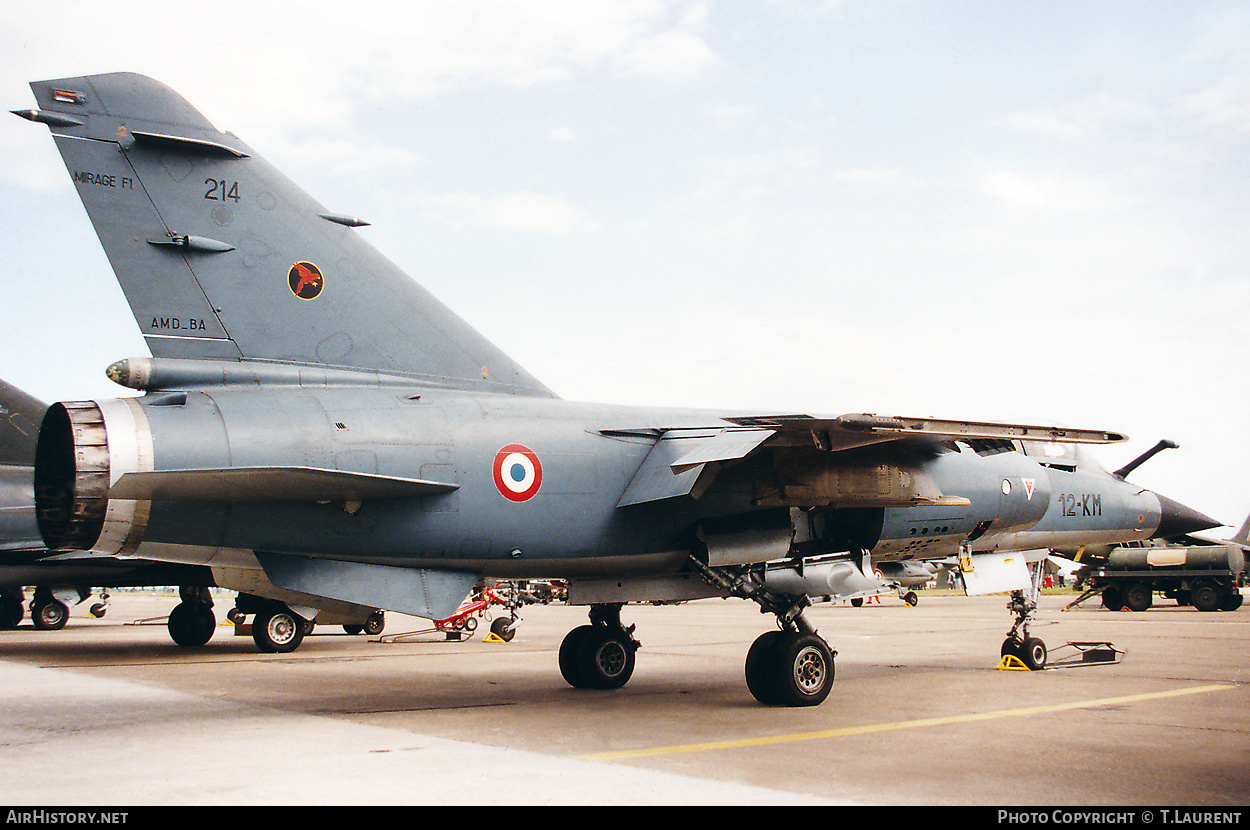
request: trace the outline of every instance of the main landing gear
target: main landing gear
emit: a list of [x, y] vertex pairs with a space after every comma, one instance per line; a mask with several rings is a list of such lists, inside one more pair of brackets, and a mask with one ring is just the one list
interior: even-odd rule
[[762, 613], [776, 614], [779, 630], [767, 632], [756, 639], [747, 653], [745, 669], [748, 690], [763, 705], [798, 707], [819, 705], [828, 697], [834, 683], [836, 651], [815, 631], [803, 612], [812, 602], [806, 594], [794, 595], [776, 593], [765, 588], [758, 576], [749, 568], [712, 568], [693, 556], [689, 560], [708, 582], [759, 604]]
[[216, 619], [213, 612], [213, 603], [210, 592], [206, 587], [180, 586], [179, 591], [181, 602], [170, 612], [167, 623], [168, 632], [175, 643], [180, 646], [193, 648], [203, 646], [211, 639], [216, 627]]
[[277, 603], [267, 605], [255, 614], [252, 626], [252, 634], [254, 642], [260, 651], [266, 653], [289, 653], [298, 648], [309, 628], [309, 622], [285, 606]]
[[[832, 688], [834, 677], [834, 652], [799, 613], [793, 616], [786, 628], [768, 632], [758, 638], [748, 652], [745, 669], [748, 688], [759, 703], [794, 707], [818, 705], [826, 699]], [[573, 629], [564, 639], [559, 652], [560, 670], [566, 681], [575, 688], [616, 689], [625, 685], [635, 669], [635, 653], [641, 644], [632, 637], [635, 626], [623, 627], [619, 617], [621, 605], [592, 606], [590, 624]]]
[[564, 679], [574, 688], [601, 689], [615, 689], [624, 686], [632, 675], [635, 665], [635, 653], [641, 644], [631, 636], [637, 626], [624, 627], [620, 620], [621, 604], [591, 606], [590, 615], [591, 623], [574, 629], [564, 638], [559, 651], [559, 666]]
[[797, 707], [818, 705], [824, 701], [831, 691], [834, 679], [834, 650], [814, 631], [795, 628], [767, 632], [755, 640], [748, 652], [745, 667], [746, 682], [751, 693], [761, 704]]
[[[806, 595], [783, 595], [766, 590], [749, 568], [713, 568], [692, 557], [695, 569], [708, 581], [731, 594], [756, 601], [764, 612], [777, 615], [779, 629], [760, 635], [749, 649], [745, 665], [747, 686], [753, 696], [764, 705], [797, 707], [818, 705], [828, 697], [833, 685], [835, 652], [810, 624], [802, 612], [811, 602]], [[574, 629], [564, 638], [559, 653], [560, 670], [566, 681], [575, 688], [614, 689], [624, 686], [634, 672], [636, 651], [641, 644], [632, 637], [636, 626], [625, 628], [620, 621], [620, 603], [591, 606], [590, 623]]]
[[296, 613], [284, 603], [240, 592], [236, 597], [234, 606], [227, 616], [237, 626], [242, 625], [248, 613], [254, 615], [251, 630], [254, 643], [262, 653], [289, 653], [297, 649], [306, 635], [313, 627], [313, 622]]
[[[38, 586], [35, 591], [30, 606], [31, 619], [35, 628], [41, 630], [59, 630], [65, 626], [69, 616], [69, 609], [66, 603], [53, 593], [52, 589], [44, 586]], [[80, 598], [85, 598], [90, 592], [84, 593], [84, 589], [78, 589]], [[57, 591], [61, 596], [65, 596], [67, 592]]]

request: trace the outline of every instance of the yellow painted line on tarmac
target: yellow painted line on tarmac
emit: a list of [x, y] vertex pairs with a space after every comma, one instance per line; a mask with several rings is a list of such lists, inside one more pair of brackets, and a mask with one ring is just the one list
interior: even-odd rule
[[1213, 684], [1162, 692], [1141, 694], [978, 713], [883, 723], [791, 734], [596, 753], [578, 756], [587, 760], [616, 760], [771, 745], [807, 741], [866, 735], [877, 733], [975, 722], [1015, 717], [1024, 717], [1072, 710], [1140, 702], [1213, 692], [1237, 688], [1237, 684]]

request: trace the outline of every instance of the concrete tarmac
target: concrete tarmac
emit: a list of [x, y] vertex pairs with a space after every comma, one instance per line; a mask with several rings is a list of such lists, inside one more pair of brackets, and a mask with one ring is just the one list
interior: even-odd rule
[[[163, 625], [131, 622], [167, 615], [177, 598], [116, 593], [106, 618], [90, 619], [79, 605], [63, 631], [37, 631], [28, 624], [0, 636], [0, 802], [41, 806], [326, 804], [457, 804], [1084, 805], [1225, 806], [1250, 804], [1250, 673], [1243, 668], [1250, 639], [1250, 605], [1236, 612], [1202, 613], [1161, 598], [1147, 613], [1109, 612], [1092, 602], [1061, 613], [1070, 596], [1043, 596], [1041, 622], [1034, 630], [1054, 652], [1067, 641], [1108, 640], [1126, 652], [1118, 665], [1026, 672], [997, 670], [999, 647], [1011, 621], [1004, 598], [922, 594], [915, 608], [887, 596], [878, 606], [816, 606], [810, 617], [838, 652], [836, 686], [824, 705], [807, 709], [762, 708], [746, 690], [742, 664], [751, 641], [773, 623], [748, 602], [712, 600], [674, 607], [629, 607], [621, 615], [643, 645], [631, 683], [613, 693], [571, 689], [558, 674], [557, 653], [563, 635], [586, 620], [585, 608], [528, 606], [513, 642], [465, 641], [427, 635], [392, 643], [321, 626], [291, 655], [266, 655], [224, 623], [205, 648], [187, 650], [173, 644]], [[389, 614], [385, 635], [429, 627], [424, 620]], [[233, 601], [217, 598], [219, 621]]]

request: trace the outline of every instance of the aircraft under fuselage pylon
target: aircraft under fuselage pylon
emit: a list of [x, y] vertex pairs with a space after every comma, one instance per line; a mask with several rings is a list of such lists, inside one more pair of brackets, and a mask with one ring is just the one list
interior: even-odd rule
[[[627, 603], [674, 603], [712, 596], [745, 597], [776, 617], [779, 626], [756, 640], [745, 659], [748, 688], [765, 705], [818, 705], [831, 691], [834, 652], [804, 614], [811, 602], [855, 594], [872, 581], [869, 562], [960, 557], [980, 574], [1028, 549], [1146, 539], [1219, 525], [1201, 514], [1077, 459], [1072, 447], [1125, 440], [1120, 433], [1046, 426], [853, 414], [737, 413], [579, 403], [560, 399], [359, 237], [360, 219], [326, 210], [232, 134], [218, 130], [173, 90], [138, 74], [107, 74], [31, 83], [38, 106], [16, 114], [49, 127], [152, 354], [110, 365], [108, 377], [143, 396], [53, 404], [42, 424], [35, 467], [35, 500], [42, 536], [50, 549], [126, 554], [258, 575], [281, 590], [441, 619], [484, 579], [567, 579], [569, 603], [590, 607], [590, 622], [569, 632], [558, 653], [562, 675], [574, 687], [614, 689], [629, 681], [638, 644], [620, 614]], [[1039, 657], [1025, 617], [1019, 618], [1003, 649]]]

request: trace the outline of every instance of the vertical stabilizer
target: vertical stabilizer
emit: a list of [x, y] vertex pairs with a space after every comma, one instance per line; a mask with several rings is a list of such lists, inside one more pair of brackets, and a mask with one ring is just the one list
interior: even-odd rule
[[1236, 542], [1242, 545], [1250, 546], [1250, 515], [1248, 515], [1235, 535], [1230, 541]]
[[39, 109], [16, 113], [48, 125], [153, 356], [173, 358], [273, 361], [408, 375], [421, 382], [462, 389], [552, 397], [550, 391], [358, 236], [353, 219], [329, 212], [230, 133], [220, 132], [186, 101], [165, 86], [141, 75], [118, 73], [31, 83]]

